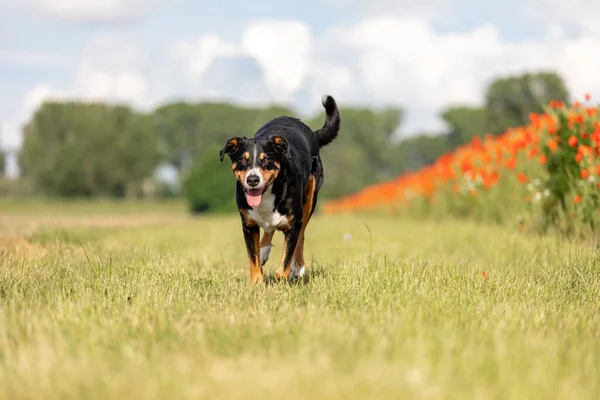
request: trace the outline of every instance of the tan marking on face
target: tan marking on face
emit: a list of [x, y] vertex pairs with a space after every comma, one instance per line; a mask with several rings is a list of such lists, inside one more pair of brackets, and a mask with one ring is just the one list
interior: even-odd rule
[[235, 170], [237, 166], [237, 162], [234, 162], [231, 167], [232, 167], [232, 170]]
[[242, 157], [247, 160], [251, 157], [250, 156], [249, 152], [244, 152], [242, 156]]
[[266, 153], [262, 152], [261, 154], [260, 152], [259, 158], [262, 162], [266, 157]]
[[276, 162], [273, 162], [276, 168], [271, 170], [267, 170], [260, 168], [259, 171], [262, 176], [263, 180], [263, 182], [267, 185], [271, 184], [277, 177], [280, 170], [280, 164]]

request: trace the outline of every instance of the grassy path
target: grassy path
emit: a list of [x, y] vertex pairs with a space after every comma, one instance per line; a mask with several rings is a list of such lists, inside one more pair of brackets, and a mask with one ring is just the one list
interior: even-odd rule
[[[497, 398], [590, 399], [600, 397], [600, 262], [596, 249], [586, 243], [563, 243], [553, 238], [538, 238], [496, 228], [460, 223], [420, 223], [386, 219], [349, 217], [318, 217], [310, 225], [305, 248], [310, 267], [310, 282], [301, 285], [269, 284], [251, 291], [238, 218], [191, 219], [178, 212], [95, 214], [38, 211], [29, 217], [25, 208], [0, 216], [0, 379], [0, 397], [8, 399], [233, 398], [237, 399], [364, 398]], [[266, 271], [273, 274], [281, 253], [281, 239], [278, 235]]]

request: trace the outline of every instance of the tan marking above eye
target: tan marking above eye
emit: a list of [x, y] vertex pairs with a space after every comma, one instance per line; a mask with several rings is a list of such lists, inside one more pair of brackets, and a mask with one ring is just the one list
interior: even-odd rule
[[266, 154], [263, 152], [262, 154], [261, 152], [259, 156], [260, 160], [264, 160], [266, 158]]
[[244, 152], [243, 154], [243, 158], [246, 160], [247, 160], [251, 157], [250, 156], [249, 152]]

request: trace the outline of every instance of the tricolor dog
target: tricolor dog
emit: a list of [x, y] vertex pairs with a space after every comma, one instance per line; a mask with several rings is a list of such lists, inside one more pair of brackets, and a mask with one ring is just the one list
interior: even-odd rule
[[[251, 282], [255, 283], [263, 279], [263, 266], [268, 259], [272, 244], [273, 235], [277, 229], [284, 234], [283, 256], [276, 274], [277, 279], [286, 279], [302, 277], [306, 271], [303, 252], [305, 230], [315, 208], [319, 191], [323, 183], [323, 169], [319, 150], [337, 137], [340, 126], [339, 112], [334, 98], [326, 95], [321, 100], [327, 116], [321, 129], [314, 131], [298, 119], [286, 116], [276, 118], [268, 122], [260, 128], [253, 138], [241, 137], [231, 137], [225, 144], [220, 153], [221, 162], [226, 154], [232, 161], [232, 170], [236, 180], [236, 202], [241, 217], [243, 234], [249, 260]], [[260, 227], [265, 231], [261, 240], [260, 236]]]

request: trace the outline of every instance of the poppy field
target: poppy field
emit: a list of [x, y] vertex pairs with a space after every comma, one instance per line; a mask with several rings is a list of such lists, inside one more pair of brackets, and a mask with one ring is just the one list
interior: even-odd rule
[[544, 114], [529, 114], [529, 125], [512, 128], [497, 136], [486, 134], [474, 137], [472, 141], [441, 157], [433, 164], [415, 172], [402, 175], [394, 180], [370, 186], [352, 195], [327, 202], [322, 209], [327, 214], [373, 211], [473, 218], [477, 220], [505, 223], [526, 231], [543, 232], [553, 230], [568, 234], [590, 234], [596, 231], [600, 220], [597, 212], [600, 192], [600, 120], [598, 114], [598, 106], [592, 105], [590, 96], [586, 95], [583, 103], [575, 102], [569, 106], [557, 101], [550, 102]]

